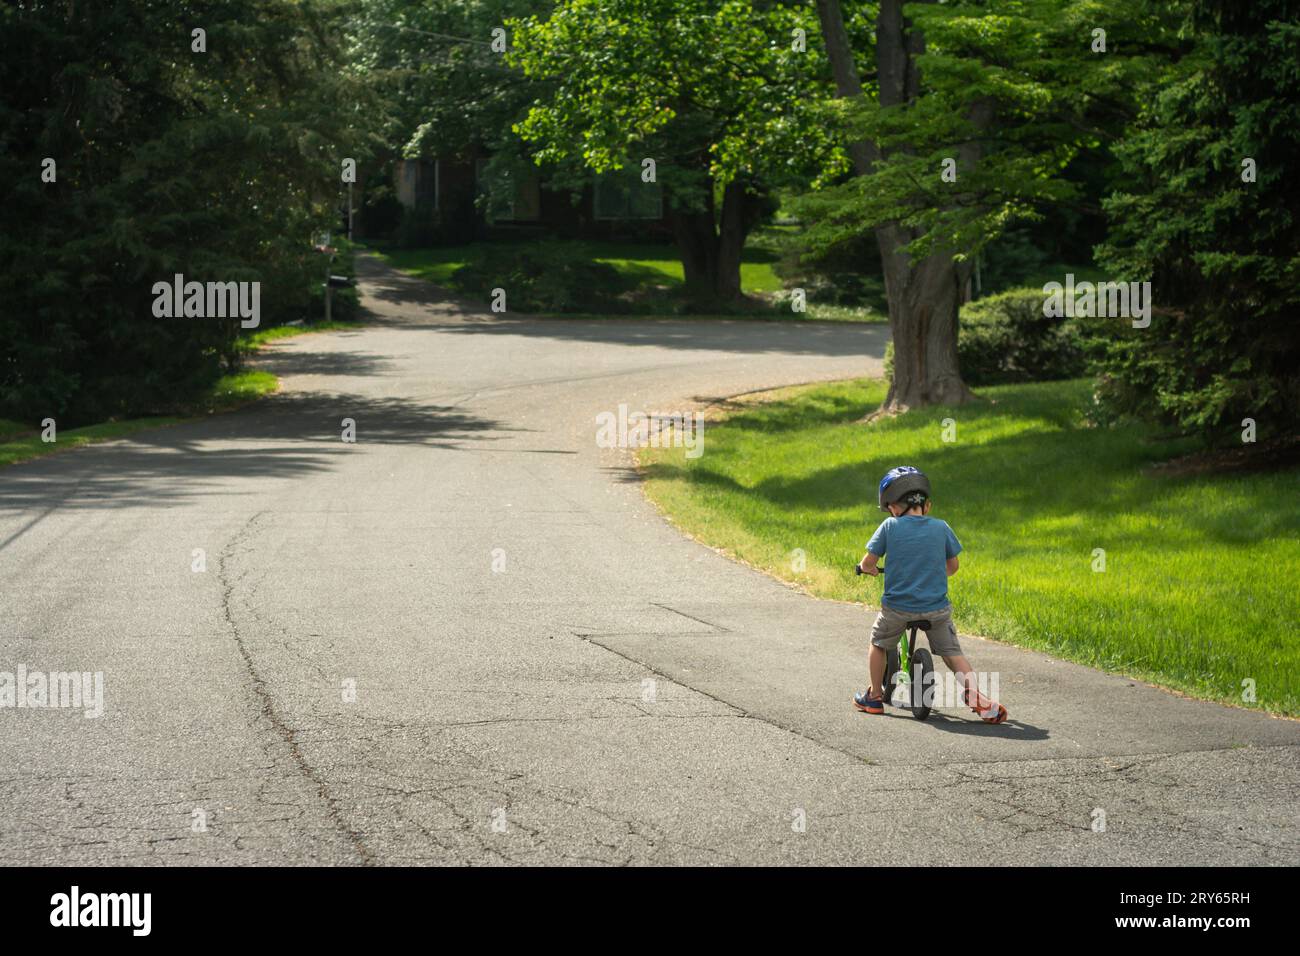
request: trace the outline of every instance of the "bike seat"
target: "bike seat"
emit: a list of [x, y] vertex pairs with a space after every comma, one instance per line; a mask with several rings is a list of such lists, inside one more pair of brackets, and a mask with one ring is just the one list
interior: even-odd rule
[[909, 629], [915, 628], [927, 632], [930, 628], [930, 622], [926, 620], [913, 620], [911, 621], [907, 621], [905, 626]]

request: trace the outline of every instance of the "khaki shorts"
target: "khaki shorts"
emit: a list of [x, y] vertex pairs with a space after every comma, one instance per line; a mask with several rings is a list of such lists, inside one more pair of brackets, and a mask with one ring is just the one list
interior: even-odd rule
[[952, 620], [952, 608], [949, 604], [945, 608], [931, 612], [908, 612], [882, 607], [873, 625], [871, 637], [871, 644], [886, 650], [891, 650], [897, 647], [908, 621], [923, 620], [930, 622], [930, 629], [927, 633], [929, 648], [940, 657], [962, 655], [961, 649]]

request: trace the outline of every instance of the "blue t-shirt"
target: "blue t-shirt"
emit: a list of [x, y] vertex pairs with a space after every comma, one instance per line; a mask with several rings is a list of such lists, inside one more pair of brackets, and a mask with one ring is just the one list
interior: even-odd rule
[[880, 524], [867, 545], [867, 551], [879, 557], [887, 557], [882, 604], [893, 609], [922, 613], [940, 610], [948, 605], [946, 560], [959, 554], [962, 548], [951, 528], [942, 520], [920, 515], [905, 515], [901, 517], [888, 517]]

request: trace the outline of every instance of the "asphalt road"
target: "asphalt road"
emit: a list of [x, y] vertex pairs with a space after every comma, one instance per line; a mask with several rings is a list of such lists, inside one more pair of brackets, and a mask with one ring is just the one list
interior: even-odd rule
[[[855, 713], [848, 698], [864, 684], [867, 610], [810, 599], [680, 536], [644, 500], [625, 450], [597, 448], [595, 415], [619, 407], [664, 412], [756, 388], [880, 372], [883, 328], [721, 322], [551, 321], [485, 315], [365, 261], [363, 293], [379, 320], [368, 329], [286, 340], [262, 363], [284, 377], [283, 394], [238, 412], [0, 470], [0, 671], [84, 671], [104, 674], [103, 716], [52, 708], [0, 709], [0, 863], [15, 864], [831, 863], [1298, 864], [1299, 725], [1181, 697], [1024, 650], [964, 637], [975, 667], [998, 672], [1011, 721], [988, 728], [963, 709], [945, 709], [923, 725], [899, 710], [884, 718]], [[341, 440], [341, 419], [355, 419], [356, 443]], [[863, 541], [872, 523], [864, 478]]]

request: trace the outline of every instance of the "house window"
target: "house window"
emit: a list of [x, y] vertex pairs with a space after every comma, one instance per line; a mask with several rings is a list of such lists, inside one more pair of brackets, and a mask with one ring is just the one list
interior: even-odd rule
[[664, 215], [661, 184], [642, 182], [639, 170], [633, 166], [625, 169], [600, 175], [596, 180], [593, 191], [593, 217], [598, 220], [658, 220]]

